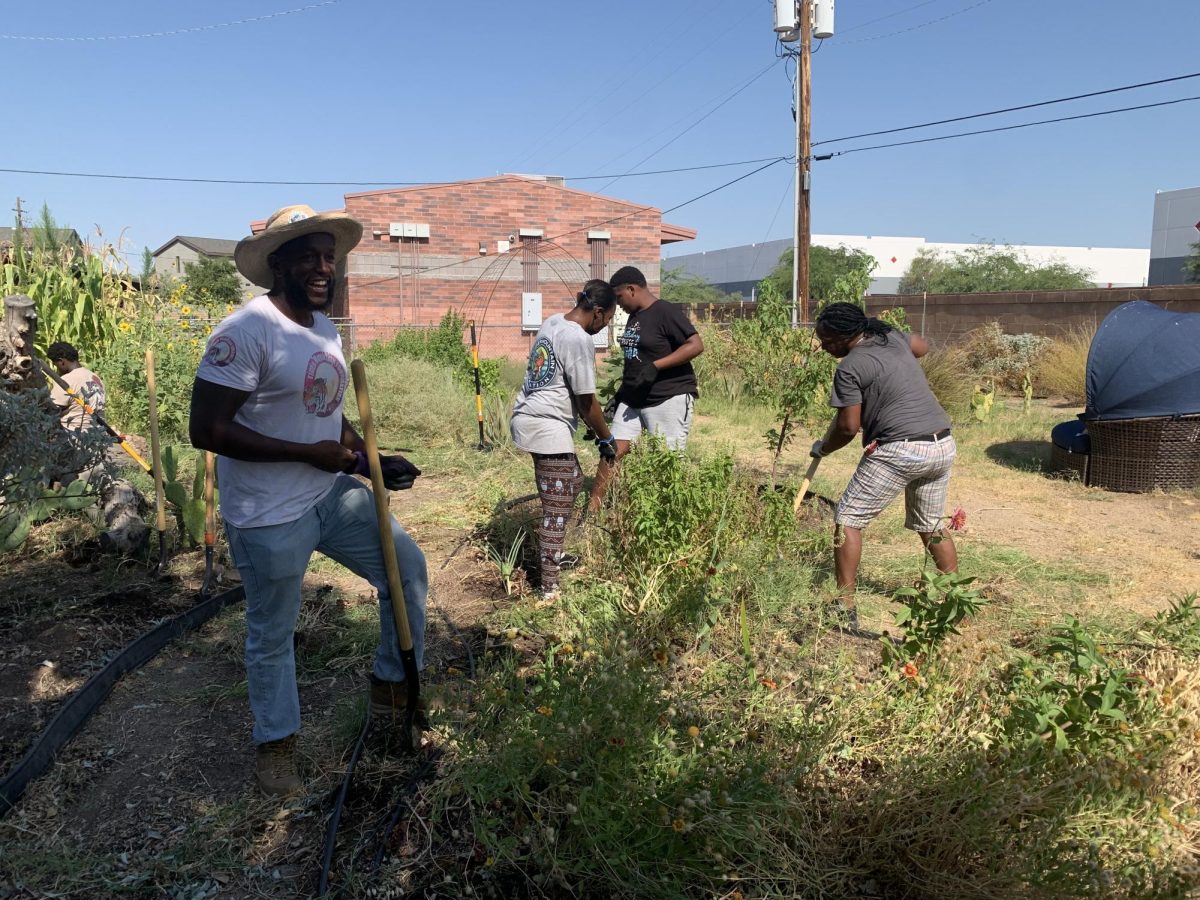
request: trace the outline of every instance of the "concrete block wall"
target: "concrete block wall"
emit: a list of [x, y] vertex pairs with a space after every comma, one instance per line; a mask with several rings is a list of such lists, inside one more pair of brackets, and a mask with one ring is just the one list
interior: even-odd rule
[[921, 332], [924, 321], [924, 335], [935, 343], [950, 343], [988, 322], [999, 322], [1005, 332], [1011, 334], [1028, 333], [1054, 337], [1078, 328], [1094, 328], [1110, 312], [1123, 303], [1140, 299], [1180, 312], [1200, 312], [1200, 284], [1183, 286], [1100, 289], [1071, 291], [1009, 292], [930, 295], [924, 301], [921, 295], [871, 295], [866, 298], [868, 314], [875, 315], [886, 309], [900, 307], [905, 309], [907, 321], [915, 332]]

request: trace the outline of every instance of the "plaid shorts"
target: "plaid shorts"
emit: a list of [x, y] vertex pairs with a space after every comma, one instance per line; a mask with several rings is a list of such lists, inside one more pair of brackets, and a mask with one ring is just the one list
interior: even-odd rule
[[936, 532], [944, 515], [951, 469], [956, 453], [956, 443], [951, 435], [936, 441], [898, 441], [879, 445], [874, 451], [863, 455], [836, 508], [835, 522], [840, 525], [862, 529], [872, 522], [900, 492], [904, 490], [906, 510], [905, 527], [923, 533]]

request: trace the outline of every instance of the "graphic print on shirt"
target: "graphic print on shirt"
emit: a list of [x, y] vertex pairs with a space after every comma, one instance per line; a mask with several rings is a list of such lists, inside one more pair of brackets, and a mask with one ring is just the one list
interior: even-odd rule
[[322, 417], [328, 417], [340, 409], [346, 383], [346, 375], [343, 363], [335, 356], [322, 350], [312, 355], [306, 368], [303, 396], [303, 402], [307, 413]]
[[639, 351], [640, 341], [640, 322], [630, 322], [626, 327], [618, 339], [618, 343], [622, 348], [625, 359], [640, 359]]
[[219, 368], [223, 368], [231, 364], [237, 356], [236, 343], [227, 335], [220, 335], [213, 340], [205, 354], [205, 361]]
[[551, 341], [545, 337], [539, 337], [532, 348], [529, 359], [525, 384], [526, 391], [530, 392], [545, 387], [553, 378], [557, 370], [557, 361]]

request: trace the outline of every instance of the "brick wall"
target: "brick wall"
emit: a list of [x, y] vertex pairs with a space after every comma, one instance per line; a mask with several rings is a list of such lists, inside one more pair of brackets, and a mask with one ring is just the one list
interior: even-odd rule
[[[533, 334], [521, 332], [521, 295], [523, 287], [523, 249], [519, 236], [506, 254], [498, 251], [497, 243], [518, 235], [521, 228], [542, 228], [545, 238], [537, 244], [536, 287], [543, 295], [542, 318], [571, 309], [577, 289], [590, 277], [592, 249], [587, 238], [588, 228], [609, 232], [606, 275], [629, 263], [641, 269], [656, 292], [660, 269], [662, 224], [660, 211], [539, 181], [503, 176], [479, 181], [346, 195], [346, 211], [364, 224], [363, 239], [347, 260], [348, 303], [344, 313], [354, 319], [360, 347], [394, 332], [396, 326], [436, 324], [450, 308], [480, 325], [480, 355], [523, 359], [529, 351]], [[397, 241], [388, 234], [392, 222], [428, 223], [430, 238]]]
[[1058, 335], [1078, 327], [1093, 327], [1118, 306], [1131, 300], [1143, 299], [1169, 309], [1184, 312], [1200, 312], [1200, 284], [1180, 286], [1100, 289], [1068, 291], [1012, 292], [929, 295], [924, 302], [920, 295], [871, 295], [866, 298], [868, 314], [875, 315], [887, 308], [904, 307], [908, 321], [914, 331], [921, 332], [924, 320], [924, 334], [936, 343], [952, 342], [979, 326], [996, 320], [1008, 334], [1029, 333], [1048, 336]]

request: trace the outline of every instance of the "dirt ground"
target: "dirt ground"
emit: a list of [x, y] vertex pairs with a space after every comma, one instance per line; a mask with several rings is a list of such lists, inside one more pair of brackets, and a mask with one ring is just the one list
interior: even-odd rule
[[[43, 777], [31, 785], [13, 813], [0, 823], [4, 843], [19, 851], [11, 868], [0, 859], [0, 898], [62, 896], [279, 897], [307, 896], [313, 892], [331, 794], [338, 785], [356, 729], [345, 731], [365, 697], [366, 675], [353, 660], [326, 659], [320, 671], [303, 671], [305, 655], [327, 657], [325, 644], [338, 640], [339, 619], [374, 601], [369, 584], [329, 563], [307, 577], [297, 639], [302, 720], [300, 750], [304, 774], [317, 787], [299, 803], [282, 805], [259, 797], [251, 784], [254, 760], [241, 651], [244, 632], [240, 605], [231, 607], [196, 632], [172, 644], [142, 669], [125, 678]], [[196, 598], [186, 580], [182, 585], [134, 584], [128, 592], [93, 596], [81, 587], [70, 618], [53, 625], [34, 614], [8, 633], [21, 652], [4, 656], [6, 731], [12, 747], [31, 742], [61, 701], [83, 682], [91, 659], [96, 664], [159, 617], [175, 614]], [[434, 701], [458, 690], [469, 671], [472, 654], [482, 653], [485, 639], [477, 624], [503, 593], [464, 531], [434, 526], [409, 529], [428, 556], [431, 581], [424, 688]], [[355, 803], [373, 812], [384, 805], [405, 764], [369, 752], [359, 769], [372, 797], [351, 796], [346, 815], [351, 828]], [[127, 606], [138, 612], [118, 619], [123, 628], [100, 629], [92, 642], [81, 638], [95, 623], [77, 609], [124, 610]], [[70, 581], [77, 573], [42, 567], [41, 589], [55, 573]], [[229, 822], [242, 832], [238, 848], [230, 846]], [[46, 653], [61, 661], [50, 668], [39, 664]], [[423, 502], [436, 503], [436, 489]]]

